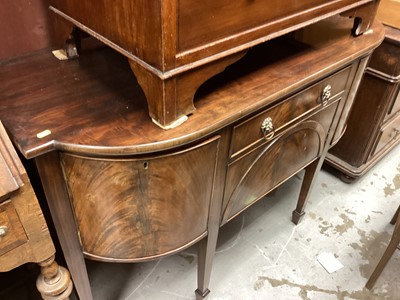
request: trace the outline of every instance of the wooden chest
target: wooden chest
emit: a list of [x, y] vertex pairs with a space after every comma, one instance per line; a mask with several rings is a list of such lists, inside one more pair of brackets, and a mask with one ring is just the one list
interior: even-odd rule
[[363, 175], [375, 165], [383, 157], [400, 142], [400, 2], [392, 0], [383, 0], [379, 8], [378, 16], [386, 25], [385, 41], [374, 51], [360, 86], [352, 112], [349, 118], [348, 127], [344, 135], [337, 145], [331, 150], [327, 157], [327, 162], [343, 173], [342, 179], [349, 182]]
[[358, 35], [367, 30], [372, 23], [379, 0], [304, 0], [300, 1], [282, 0], [262, 0], [258, 1], [240, 0], [235, 1], [225, 0], [206, 0], [202, 1], [192, 0], [112, 0], [51, 0], [51, 9], [59, 16], [104, 42], [126, 56], [147, 98], [149, 112], [152, 119], [163, 128], [171, 128], [186, 120], [187, 116], [195, 111], [193, 97], [198, 87], [209, 78], [223, 70], [228, 65], [241, 58], [247, 49], [268, 40], [334, 15], [341, 13], [354, 18], [353, 32]]

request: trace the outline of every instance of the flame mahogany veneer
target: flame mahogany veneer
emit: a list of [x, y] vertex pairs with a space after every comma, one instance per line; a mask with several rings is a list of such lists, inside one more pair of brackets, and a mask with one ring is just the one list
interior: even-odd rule
[[208, 287], [219, 228], [276, 187], [303, 169], [305, 173], [297, 205], [292, 216], [293, 222], [298, 223], [303, 215], [308, 196], [328, 149], [338, 141], [346, 125], [346, 119], [370, 53], [384, 39], [383, 26], [376, 21], [368, 33], [355, 38], [351, 33], [352, 21], [345, 17], [336, 16], [255, 47], [241, 60], [200, 87], [195, 98], [197, 112], [184, 123], [172, 130], [163, 130], [149, 120], [145, 96], [124, 57], [109, 48], [90, 49], [86, 47], [77, 60], [59, 61], [46, 51], [4, 62], [0, 70], [1, 88], [0, 116], [17, 147], [26, 158], [35, 160], [64, 254], [80, 299], [92, 299], [84, 258], [115, 262], [135, 262], [154, 259], [180, 251], [199, 241], [197, 298], [201, 299], [209, 293]]

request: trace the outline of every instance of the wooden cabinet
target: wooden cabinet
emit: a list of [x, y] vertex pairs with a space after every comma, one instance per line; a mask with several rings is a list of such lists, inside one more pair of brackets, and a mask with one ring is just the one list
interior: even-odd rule
[[[147, 98], [149, 114], [156, 124], [164, 128], [174, 127], [186, 120], [188, 115], [195, 112], [193, 98], [196, 91], [201, 84], [243, 56], [246, 51], [251, 47], [318, 21], [340, 13], [353, 17], [354, 21], [353, 32], [358, 35], [368, 30], [373, 21], [379, 0], [304, 0], [300, 1], [282, 0], [261, 0], [257, 1], [241, 0], [234, 1], [224, 0], [206, 0], [202, 1], [192, 0], [126, 0], [110, 1], [50, 0], [51, 10], [61, 17], [58, 24], [63, 24], [65, 20], [107, 44], [126, 56]], [[71, 31], [68, 27], [62, 26], [66, 40]], [[79, 31], [75, 30], [71, 37], [79, 40]], [[80, 47], [69, 43], [67, 49], [75, 49]]]
[[[370, 54], [383, 39], [383, 26], [374, 22], [373, 32], [359, 36], [356, 44], [351, 33], [353, 21], [343, 17], [335, 16], [251, 49], [245, 57], [203, 85], [196, 95], [197, 112], [181, 125], [168, 131], [161, 129], [148, 119], [145, 96], [124, 57], [106, 47], [82, 53], [79, 60], [59, 61], [44, 52], [5, 63], [0, 70], [0, 79], [8, 84], [1, 86], [0, 116], [4, 121], [16, 145], [24, 156], [35, 161], [62, 247], [79, 296], [84, 300], [92, 298], [84, 257], [105, 261], [141, 261], [161, 257], [182, 250], [195, 243], [199, 243], [197, 299], [204, 298], [209, 292], [208, 287], [219, 228], [243, 210], [299, 171], [306, 169], [298, 201], [291, 220], [296, 223], [301, 220], [312, 185], [328, 150], [342, 134], [354, 96]], [[16, 93], [23, 81], [25, 93]]]
[[377, 16], [389, 25], [385, 27], [386, 31], [384, 42], [373, 53], [359, 88], [349, 120], [346, 132], [339, 142], [329, 153], [326, 161], [341, 172], [343, 180], [350, 181], [363, 175], [393, 148], [400, 142], [400, 36], [400, 20], [398, 16], [400, 5], [397, 1], [386, 0], [382, 2]]
[[44, 299], [67, 299], [72, 291], [72, 283], [68, 271], [64, 268], [58, 266], [54, 259], [55, 250], [43, 215], [26, 173], [19, 159], [8, 138], [1, 122], [0, 123], [0, 242], [0, 272], [8, 271], [25, 263], [32, 262], [38, 263], [41, 267], [41, 273], [37, 281], [37, 287], [43, 298]]

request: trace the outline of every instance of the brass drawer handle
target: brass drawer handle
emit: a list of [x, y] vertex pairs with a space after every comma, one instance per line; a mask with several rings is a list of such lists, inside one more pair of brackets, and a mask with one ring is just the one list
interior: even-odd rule
[[262, 122], [261, 127], [261, 131], [263, 134], [265, 139], [268, 140], [272, 138], [274, 136], [275, 132], [273, 124], [272, 118], [268, 117]]
[[328, 84], [327, 87], [326, 85], [322, 91], [320, 99], [321, 99], [322, 106], [326, 106], [331, 96], [331, 89], [332, 89], [331, 85]]
[[6, 226], [0, 226], [0, 238], [4, 237], [7, 233], [8, 231], [8, 227]]

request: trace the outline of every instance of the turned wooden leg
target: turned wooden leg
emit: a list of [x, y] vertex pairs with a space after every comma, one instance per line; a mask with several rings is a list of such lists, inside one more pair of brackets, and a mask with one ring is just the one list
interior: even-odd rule
[[371, 289], [372, 289], [376, 281], [380, 275], [387, 263], [389, 261], [400, 242], [400, 225], [399, 208], [394, 216], [398, 215], [395, 221], [395, 226], [393, 232], [393, 234], [388, 246], [379, 262], [366, 284], [366, 288]]
[[60, 267], [54, 259], [54, 255], [48, 259], [40, 263], [39, 264], [41, 268], [41, 273], [37, 279], [36, 284], [37, 288], [41, 295], [44, 300], [68, 300], [73, 288], [73, 285], [68, 270], [62, 267]]
[[305, 172], [300, 192], [296, 208], [292, 214], [292, 222], [297, 225], [302, 219], [305, 214], [304, 209], [309, 197], [316, 178], [318, 173], [321, 168], [323, 162], [323, 158], [321, 156], [305, 168]]
[[69, 270], [77, 293], [80, 300], [91, 300], [93, 299], [86, 267], [83, 254], [79, 240], [78, 231], [76, 227], [74, 214], [72, 210], [64, 180], [59, 160], [58, 153], [54, 151], [36, 158], [35, 161], [42, 183], [50, 211], [55, 227], [66, 261]]

